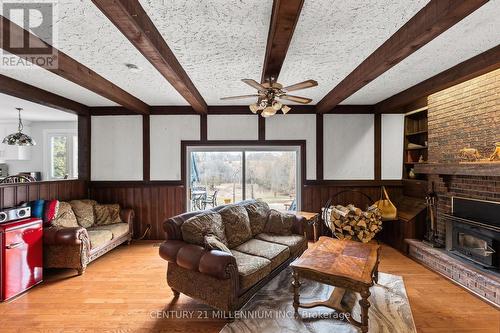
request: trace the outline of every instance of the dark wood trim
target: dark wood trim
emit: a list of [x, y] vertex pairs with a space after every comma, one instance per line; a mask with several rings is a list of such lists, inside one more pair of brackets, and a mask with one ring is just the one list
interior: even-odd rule
[[270, 26], [267, 41], [266, 51], [261, 80], [262, 83], [271, 79], [269, 78], [277, 79], [283, 64], [297, 23], [300, 15], [304, 0], [274, 0], [273, 3]]
[[89, 115], [89, 108], [85, 105], [36, 87], [0, 74], [0, 93], [6, 94], [12, 96], [33, 102], [44, 106], [49, 107], [63, 111], [80, 115]]
[[381, 180], [381, 151], [382, 147], [381, 138], [382, 131], [381, 126], [382, 128], [382, 118], [381, 114], [375, 114], [374, 117], [374, 176], [375, 180]]
[[105, 0], [91, 0], [122, 33], [186, 100], [198, 113], [207, 113], [207, 105], [203, 98], [167, 44], [163, 37], [154, 24], [141, 5], [139, 1], [133, 0], [117, 0], [113, 1]]
[[500, 68], [500, 45], [465, 61], [442, 72], [422, 82], [399, 93], [380, 102], [376, 106], [376, 112], [383, 113], [399, 113], [401, 109], [406, 105], [412, 103], [425, 100], [425, 105], [427, 105], [427, 96], [437, 92], [461, 83], [492, 71]]
[[89, 108], [91, 117], [92, 116], [109, 116], [130, 115], [137, 115], [137, 113], [130, 110], [124, 107], [118, 106], [113, 106], [105, 107], [107, 106], [103, 107], [91, 107]]
[[402, 186], [403, 184], [402, 180], [307, 180], [305, 183], [306, 186], [326, 186], [359, 187], [363, 187], [384, 186]]
[[91, 170], [91, 120], [90, 116], [83, 116], [79, 115], [78, 118], [78, 178], [81, 180], [88, 181], [90, 180]]
[[200, 113], [198, 113], [190, 106], [152, 106], [151, 109], [151, 115], [197, 115]]
[[318, 112], [327, 112], [370, 82], [388, 70], [470, 14], [489, 1], [487, 0], [456, 1], [452, 0], [432, 0], [356, 68], [324, 97], [317, 105]]
[[[196, 115], [198, 114], [191, 106], [152, 106], [150, 109], [150, 115]], [[246, 105], [225, 105], [223, 106], [208, 106], [207, 114], [212, 115], [252, 115], [252, 114]], [[337, 105], [334, 109], [326, 113], [345, 114], [372, 114], [376, 111], [373, 105]], [[90, 114], [96, 116], [125, 115], [137, 114], [123, 107], [90, 107]], [[317, 114], [315, 105], [291, 105], [291, 111], [287, 114]]]
[[207, 142], [208, 124], [207, 114], [204, 114], [200, 115], [200, 142]]
[[262, 117], [263, 116], [258, 116], [258, 140], [261, 141], [265, 141], [266, 139], [266, 118]]
[[142, 119], [143, 125], [143, 181], [150, 181], [150, 116], [148, 115], [143, 115]]
[[173, 181], [93, 181], [89, 182], [89, 187], [94, 188], [106, 188], [127, 187], [137, 187], [160, 186], [184, 186], [185, 184], [180, 180]]
[[324, 123], [323, 114], [318, 113], [316, 116], [316, 179], [319, 181], [323, 180], [324, 176], [323, 156], [324, 154]]
[[[45, 69], [63, 78], [73, 82], [106, 98], [133, 111], [141, 114], [145, 114], [149, 113], [149, 106], [127, 92], [69, 56], [45, 42], [35, 35], [29, 32], [2, 16], [1, 21], [1, 25], [0, 44], [7, 51], [16, 55], [23, 56], [22, 52], [18, 49], [14, 49], [6, 47], [7, 43], [4, 43], [3, 38], [11, 38], [20, 40], [28, 37], [30, 45], [43, 45], [53, 54], [57, 54], [57, 66], [54, 68], [45, 66]], [[28, 56], [27, 60], [31, 59]]]

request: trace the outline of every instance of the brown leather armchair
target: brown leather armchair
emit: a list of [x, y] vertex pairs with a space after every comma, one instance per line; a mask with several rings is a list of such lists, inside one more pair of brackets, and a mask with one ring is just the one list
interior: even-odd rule
[[[253, 257], [246, 254], [238, 255], [239, 251], [232, 250], [233, 254], [217, 250], [208, 250], [201, 246], [190, 244], [184, 241], [182, 237], [181, 226], [187, 219], [201, 212], [189, 212], [167, 219], [163, 225], [166, 237], [166, 241], [160, 245], [159, 255], [168, 262], [167, 277], [167, 282], [176, 297], [181, 293], [199, 300], [218, 309], [226, 311], [234, 311], [241, 307], [255, 292], [287, 266], [307, 248], [307, 239], [303, 236], [306, 223], [304, 218], [296, 216], [292, 228], [292, 236], [277, 236], [290, 239], [294, 244], [290, 243], [288, 257], [275, 268], [266, 267], [248, 274], [242, 271], [243, 260], [248, 260], [248, 257]], [[214, 209], [217, 210], [225, 206], [221, 206]], [[258, 239], [259, 235], [254, 238]]]
[[[73, 268], [77, 270], [79, 275], [83, 274], [88, 264], [119, 245], [125, 242], [130, 243], [133, 233], [134, 210], [126, 208], [120, 210], [120, 216], [123, 223], [118, 223], [114, 225], [123, 224], [119, 229], [124, 231], [112, 233], [110, 241], [105, 241], [96, 246], [92, 242], [92, 237], [89, 237], [89, 232], [94, 232], [92, 227], [88, 229], [81, 227], [51, 227], [44, 229], [43, 241], [44, 245], [44, 268]], [[113, 225], [108, 225], [110, 230], [119, 230]], [[97, 229], [106, 230], [105, 226], [94, 228]]]

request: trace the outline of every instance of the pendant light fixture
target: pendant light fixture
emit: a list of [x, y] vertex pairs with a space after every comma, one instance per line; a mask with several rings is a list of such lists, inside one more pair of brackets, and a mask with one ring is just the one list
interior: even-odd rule
[[2, 140], [4, 144], [20, 146], [32, 146], [36, 145], [36, 143], [31, 137], [26, 134], [22, 133], [23, 129], [23, 125], [21, 117], [21, 111], [24, 109], [20, 108], [16, 108], [18, 111], [18, 121], [19, 119], [18, 127], [18, 131], [17, 133], [13, 133], [7, 136]]

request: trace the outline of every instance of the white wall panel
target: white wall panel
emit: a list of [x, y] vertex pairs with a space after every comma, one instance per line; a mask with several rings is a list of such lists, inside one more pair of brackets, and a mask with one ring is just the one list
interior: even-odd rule
[[374, 179], [374, 116], [365, 114], [328, 114], [324, 116], [324, 179], [333, 180], [370, 180]]
[[181, 141], [186, 140], [200, 140], [200, 116], [194, 115], [154, 115], [150, 117], [150, 159], [151, 163], [150, 176], [151, 180], [181, 180]]
[[97, 181], [120, 180], [124, 181], [129, 180], [143, 180], [143, 165], [142, 161], [143, 153], [142, 126], [142, 116], [97, 116], [91, 118], [91, 179]]
[[316, 115], [310, 114], [294, 114], [282, 115], [278, 114], [274, 116], [266, 119], [266, 140], [306, 140], [306, 178], [310, 180], [316, 180]]
[[207, 115], [207, 140], [258, 140], [258, 116], [252, 115]]
[[402, 178], [403, 148], [404, 122], [404, 114], [382, 114], [381, 137], [381, 178], [389, 180], [398, 180]]

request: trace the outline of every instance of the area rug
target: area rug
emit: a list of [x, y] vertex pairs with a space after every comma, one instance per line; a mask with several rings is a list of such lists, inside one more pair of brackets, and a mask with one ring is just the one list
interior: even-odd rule
[[[334, 320], [341, 315], [326, 307], [319, 307], [312, 309], [299, 309], [300, 318], [295, 318], [293, 314], [293, 293], [291, 285], [291, 269], [287, 268], [260, 290], [235, 316], [235, 320], [224, 327], [220, 333], [229, 333], [233, 332], [244, 333], [312, 332], [310, 333], [323, 332], [350, 333], [361, 332], [358, 328], [344, 321]], [[369, 316], [369, 333], [412, 333], [416, 331], [410, 306], [402, 277], [384, 273], [379, 273], [379, 283], [371, 288]], [[305, 303], [327, 299], [332, 292], [333, 287], [312, 281], [303, 279], [300, 289], [300, 302]], [[347, 292], [343, 300], [344, 305], [352, 311], [353, 318], [359, 321], [360, 317], [359, 297], [357, 293]]]

